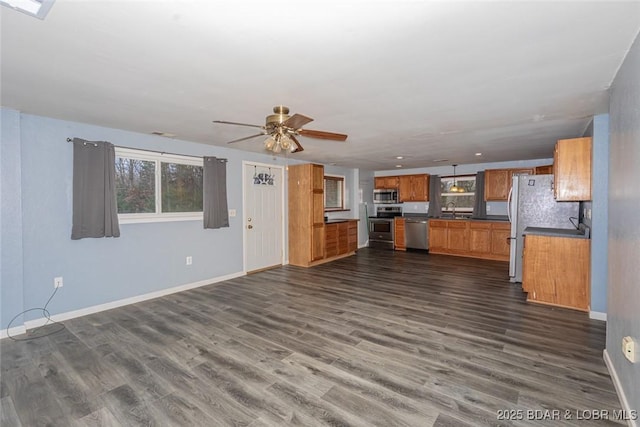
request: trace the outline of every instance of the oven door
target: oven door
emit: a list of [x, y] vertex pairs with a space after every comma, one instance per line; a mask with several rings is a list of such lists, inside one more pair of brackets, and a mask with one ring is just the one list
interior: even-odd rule
[[370, 241], [378, 241], [393, 242], [393, 218], [389, 219], [370, 219], [369, 238]]

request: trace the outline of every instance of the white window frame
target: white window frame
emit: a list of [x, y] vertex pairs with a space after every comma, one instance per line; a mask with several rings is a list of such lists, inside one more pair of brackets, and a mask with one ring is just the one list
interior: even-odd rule
[[[441, 193], [441, 197], [444, 196], [451, 196], [455, 197], [472, 195], [476, 196], [476, 192], [469, 192], [459, 193]], [[462, 175], [460, 176], [456, 176], [455, 179], [456, 183], [461, 181], [476, 180], [476, 175]], [[473, 213], [473, 207], [468, 208], [466, 207], [461, 207], [455, 206], [455, 212], [462, 213]], [[452, 213], [454, 209], [450, 209], [446, 206], [442, 206], [442, 213]], [[454, 181], [454, 176], [447, 176], [445, 177], [441, 177], [441, 181]]]
[[134, 149], [115, 147], [115, 157], [129, 158], [138, 160], [155, 162], [155, 213], [118, 213], [119, 224], [143, 223], [168, 222], [175, 221], [190, 221], [203, 220], [203, 212], [190, 212], [162, 213], [161, 210], [161, 162], [168, 163], [173, 163], [203, 167], [203, 162], [202, 158], [159, 153], [149, 151]]
[[[324, 207], [324, 212], [332, 212], [343, 211], [347, 210], [346, 204], [347, 199], [346, 194], [346, 179], [344, 175], [339, 175], [325, 174], [323, 178], [324, 194], [324, 201], [323, 199]], [[338, 208], [326, 208], [326, 186], [324, 186], [324, 181], [328, 178], [336, 178], [336, 180], [341, 180], [342, 203], [342, 207]]]

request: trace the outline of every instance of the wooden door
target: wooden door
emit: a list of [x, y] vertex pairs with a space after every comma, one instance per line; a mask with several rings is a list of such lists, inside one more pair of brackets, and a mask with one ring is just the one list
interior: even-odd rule
[[471, 222], [469, 232], [469, 251], [477, 255], [483, 255], [491, 253], [491, 224], [487, 222]]
[[397, 250], [406, 250], [405, 229], [405, 219], [397, 217], [394, 222], [394, 248]]
[[452, 251], [467, 252], [469, 251], [469, 232], [467, 227], [469, 222], [465, 221], [448, 221], [447, 228], [447, 248]]
[[433, 252], [441, 252], [447, 249], [447, 221], [437, 220], [428, 220], [429, 228], [429, 250]]
[[[244, 224], [244, 271], [255, 271], [283, 263], [283, 232], [284, 226], [283, 203], [284, 175], [282, 167], [248, 163], [244, 163], [244, 194], [243, 198]], [[257, 173], [270, 173], [274, 176], [273, 185], [255, 184], [254, 177]]]
[[592, 140], [589, 136], [585, 138], [579, 138], [559, 140], [556, 145], [556, 158], [554, 164], [555, 168], [554, 183], [555, 194], [558, 201], [584, 201], [591, 200], [591, 164]]
[[485, 171], [485, 201], [507, 201], [510, 185], [509, 181], [511, 177], [510, 171], [506, 169], [490, 169]]
[[399, 176], [398, 194], [399, 202], [406, 202], [412, 200], [412, 185], [411, 176], [407, 175]]

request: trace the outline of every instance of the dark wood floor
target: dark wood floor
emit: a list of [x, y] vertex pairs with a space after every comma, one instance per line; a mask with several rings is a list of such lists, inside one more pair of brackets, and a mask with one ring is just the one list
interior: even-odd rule
[[[72, 425], [196, 425], [209, 426], [352, 425], [356, 426], [609, 425], [612, 421], [581, 421], [585, 411], [621, 409], [602, 358], [605, 339], [605, 323], [589, 320], [585, 313], [528, 304], [519, 286], [508, 283], [506, 263], [433, 255], [364, 249], [352, 257], [309, 269], [288, 266], [64, 322], [66, 331], [30, 342], [1, 341], [1, 426]], [[551, 421], [528, 420], [528, 410], [539, 410], [538, 415], [554, 415], [543, 410], [560, 410], [560, 419]]]

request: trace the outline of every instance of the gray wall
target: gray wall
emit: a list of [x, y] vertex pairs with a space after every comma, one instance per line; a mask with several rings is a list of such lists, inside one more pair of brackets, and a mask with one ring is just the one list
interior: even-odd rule
[[[22, 290], [23, 274], [22, 216], [21, 185], [20, 114], [16, 111], [2, 109], [0, 119], [0, 261], [0, 326], [5, 327], [14, 316], [23, 310], [23, 294]], [[22, 318], [21, 316], [16, 319], [17, 326], [22, 326]]]
[[640, 224], [638, 217], [640, 201], [640, 117], [640, 38], [636, 38], [613, 82], [610, 92], [610, 136], [608, 250], [609, 269], [608, 273], [607, 322], [607, 335], [606, 350], [611, 362], [611, 366], [620, 382], [622, 392], [626, 397], [631, 409], [640, 410], [640, 363], [632, 364], [625, 359], [621, 351], [621, 341], [624, 336], [632, 336], [640, 346]]

